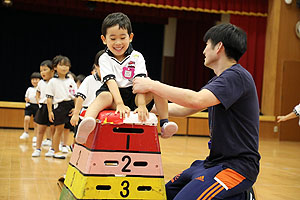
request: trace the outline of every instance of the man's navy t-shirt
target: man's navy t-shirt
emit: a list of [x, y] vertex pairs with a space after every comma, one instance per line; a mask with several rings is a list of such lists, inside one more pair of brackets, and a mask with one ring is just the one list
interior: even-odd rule
[[252, 181], [255, 181], [259, 172], [259, 164], [260, 156], [258, 152], [259, 112], [258, 98], [254, 81], [251, 75], [248, 71], [238, 64], [236, 64], [225, 70], [222, 74], [211, 79], [202, 89], [207, 89], [211, 91], [221, 103], [217, 105], [208, 108], [209, 116], [209, 123], [211, 138], [211, 148], [209, 156], [205, 159], [205, 167], [210, 167], [221, 164], [227, 167], [231, 168]]

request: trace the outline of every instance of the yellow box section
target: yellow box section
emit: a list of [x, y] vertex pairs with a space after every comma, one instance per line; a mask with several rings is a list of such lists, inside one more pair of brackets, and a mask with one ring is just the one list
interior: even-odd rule
[[[136, 199], [166, 200], [165, 185], [163, 178], [133, 177], [117, 177], [95, 176], [85, 176], [80, 173], [74, 166], [69, 165], [66, 175], [65, 184], [70, 190], [77, 199]], [[138, 188], [143, 189], [147, 188], [144, 191], [138, 190]], [[101, 187], [105, 187], [105, 189], [101, 189]]]

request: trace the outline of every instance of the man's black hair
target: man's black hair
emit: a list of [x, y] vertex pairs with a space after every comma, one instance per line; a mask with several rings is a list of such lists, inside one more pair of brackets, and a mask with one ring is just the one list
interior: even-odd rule
[[118, 26], [120, 27], [118, 28], [127, 30], [129, 35], [132, 33], [132, 29], [131, 22], [127, 15], [124, 15], [126, 14], [119, 12], [115, 12], [117, 13], [112, 13], [107, 16], [103, 21], [101, 30], [104, 37], [106, 37], [107, 29], [116, 25], [120, 25]]
[[247, 48], [247, 36], [245, 32], [240, 28], [236, 26], [229, 23], [224, 23], [226, 24], [221, 24], [214, 26], [207, 31], [203, 38], [204, 42], [211, 41], [213, 47], [220, 42], [222, 42], [225, 48], [225, 52], [226, 54], [229, 58], [233, 58], [236, 62], [238, 62], [242, 55], [246, 52]]

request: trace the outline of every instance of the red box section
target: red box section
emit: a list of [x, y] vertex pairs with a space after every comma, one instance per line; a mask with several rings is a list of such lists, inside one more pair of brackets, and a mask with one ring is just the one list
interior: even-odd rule
[[[129, 124], [103, 124], [97, 123], [96, 127], [92, 133], [89, 136], [85, 145], [83, 145], [92, 150], [105, 150], [126, 151], [151, 152], [160, 152], [159, 140], [156, 126], [137, 125]], [[114, 129], [116, 130], [125, 129], [134, 131], [130, 132], [115, 132]], [[143, 129], [143, 133], [131, 133], [138, 129], [139, 131]]]

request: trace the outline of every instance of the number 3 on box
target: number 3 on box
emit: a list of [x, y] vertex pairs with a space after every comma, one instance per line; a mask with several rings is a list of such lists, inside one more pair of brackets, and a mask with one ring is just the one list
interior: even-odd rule
[[123, 191], [120, 191], [120, 194], [123, 198], [128, 197], [129, 193], [129, 182], [126, 180], [122, 182], [121, 185], [122, 186], [123, 186], [124, 193]]

